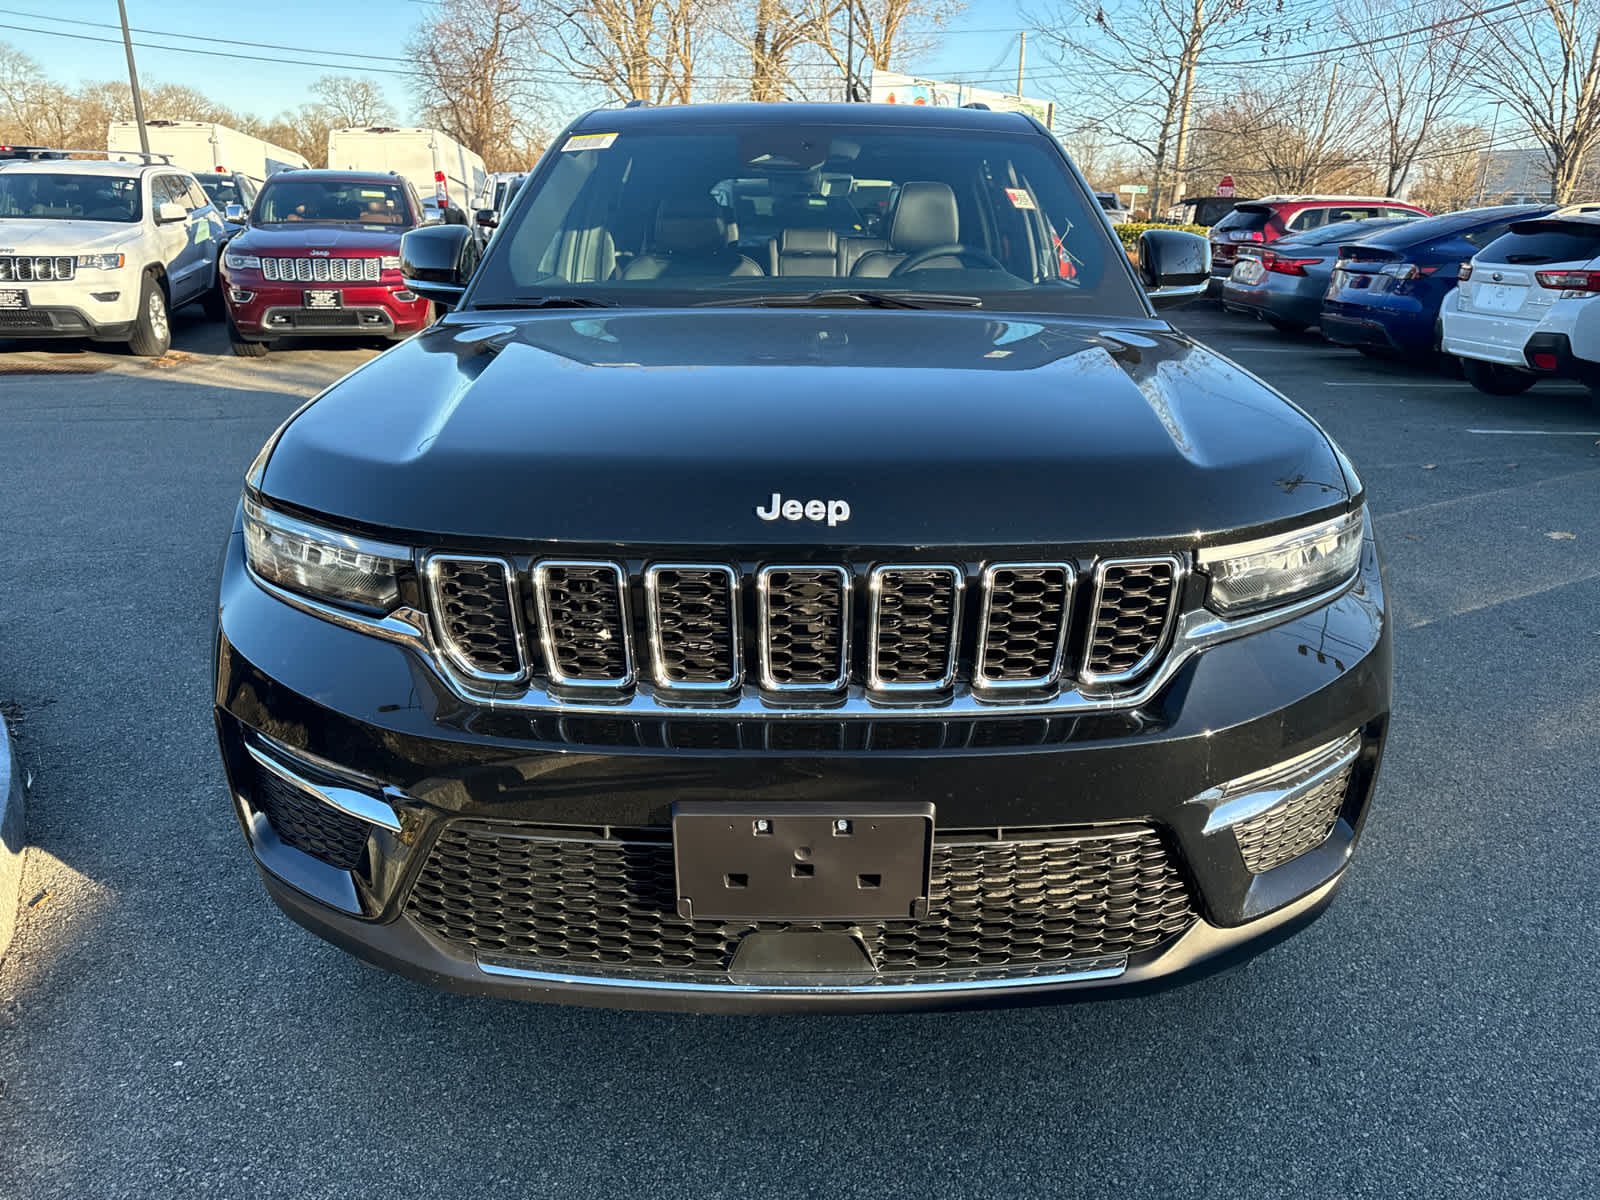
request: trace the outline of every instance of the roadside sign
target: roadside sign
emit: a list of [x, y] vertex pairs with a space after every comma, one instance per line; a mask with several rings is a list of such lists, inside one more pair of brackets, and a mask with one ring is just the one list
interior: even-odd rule
[[1138, 195], [1148, 194], [1148, 185], [1120, 185], [1117, 190], [1123, 192]]
[[1216, 194], [1220, 197], [1232, 197], [1236, 195], [1234, 180], [1231, 175], [1226, 175], [1221, 178], [1218, 185]]

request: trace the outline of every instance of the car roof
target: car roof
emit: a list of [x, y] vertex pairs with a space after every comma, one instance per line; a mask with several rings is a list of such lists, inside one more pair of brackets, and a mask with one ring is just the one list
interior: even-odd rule
[[269, 176], [267, 182], [281, 179], [308, 180], [314, 182], [338, 182], [402, 184], [405, 180], [396, 173], [347, 169], [291, 168], [278, 171]]
[[1482, 224], [1492, 224], [1498, 220], [1508, 220], [1546, 215], [1554, 205], [1509, 205], [1457, 211], [1412, 221], [1404, 221], [1394, 228], [1365, 239], [1366, 244], [1393, 248], [1428, 241]]
[[1039, 128], [1024, 114], [989, 110], [896, 104], [781, 102], [739, 102], [598, 109], [584, 114], [573, 127], [576, 132], [619, 132], [705, 125], [748, 124], [848, 126], [896, 126], [912, 128], [964, 129], [1014, 133], [1037, 132]]
[[187, 170], [161, 162], [150, 163], [102, 160], [62, 159], [24, 160], [6, 160], [0, 164], [7, 173], [92, 174], [96, 175], [117, 174], [136, 175], [147, 170], [166, 169], [188, 174]]

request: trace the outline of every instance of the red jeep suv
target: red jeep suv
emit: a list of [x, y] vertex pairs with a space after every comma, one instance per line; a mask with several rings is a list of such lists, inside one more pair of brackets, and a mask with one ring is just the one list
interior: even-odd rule
[[1232, 211], [1210, 228], [1209, 235], [1212, 263], [1208, 295], [1220, 295], [1223, 282], [1230, 276], [1240, 249], [1271, 242], [1285, 236], [1332, 224], [1364, 219], [1422, 217], [1431, 215], [1428, 211], [1410, 203], [1383, 197], [1335, 195], [1278, 195], [1237, 203]]
[[248, 228], [227, 245], [222, 268], [233, 352], [244, 357], [264, 355], [276, 338], [292, 335], [371, 335], [397, 341], [422, 329], [430, 322], [430, 302], [410, 291], [400, 273], [400, 236], [423, 222], [423, 210], [412, 187], [398, 176], [371, 172], [295, 170], [277, 173], [265, 182], [250, 213]]

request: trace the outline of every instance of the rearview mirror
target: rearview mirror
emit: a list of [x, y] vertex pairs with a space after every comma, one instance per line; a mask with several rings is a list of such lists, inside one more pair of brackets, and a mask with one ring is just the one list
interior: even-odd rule
[[187, 218], [187, 212], [181, 204], [171, 201], [163, 201], [157, 207], [155, 217], [157, 223], [161, 224], [185, 221]]
[[1153, 305], [1158, 308], [1180, 304], [1204, 295], [1210, 279], [1210, 247], [1207, 239], [1196, 234], [1175, 230], [1150, 229], [1141, 234], [1138, 245], [1138, 274]]
[[403, 235], [400, 249], [401, 271], [411, 290], [437, 303], [454, 307], [458, 303], [477, 265], [478, 251], [470, 227], [462, 225], [436, 224], [411, 230]]
[[224, 209], [224, 217], [227, 222], [242, 224], [246, 222], [246, 215], [243, 206], [237, 203], [228, 203]]

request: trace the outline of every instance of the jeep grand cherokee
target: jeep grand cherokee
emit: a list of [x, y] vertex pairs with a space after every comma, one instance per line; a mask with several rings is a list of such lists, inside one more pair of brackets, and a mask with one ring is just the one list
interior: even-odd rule
[[331, 387], [279, 428], [249, 469], [222, 571], [214, 698], [219, 740], [236, 811], [269, 893], [293, 919], [368, 960], [447, 989], [574, 1003], [723, 1010], [920, 1007], [1081, 995], [1197, 975], [1268, 945], [1319, 914], [1343, 876], [1373, 793], [1390, 707], [1390, 645], [1379, 562], [1358, 476], [1326, 434], [1283, 397], [1158, 319], [1154, 307], [1204, 291], [1205, 242], [1177, 230], [1145, 233], [1137, 271], [1058, 143], [1027, 116], [967, 110], [783, 104], [593, 111], [568, 128], [541, 162], [476, 269], [470, 229], [444, 225], [408, 233], [401, 252], [408, 285], [454, 311]]

